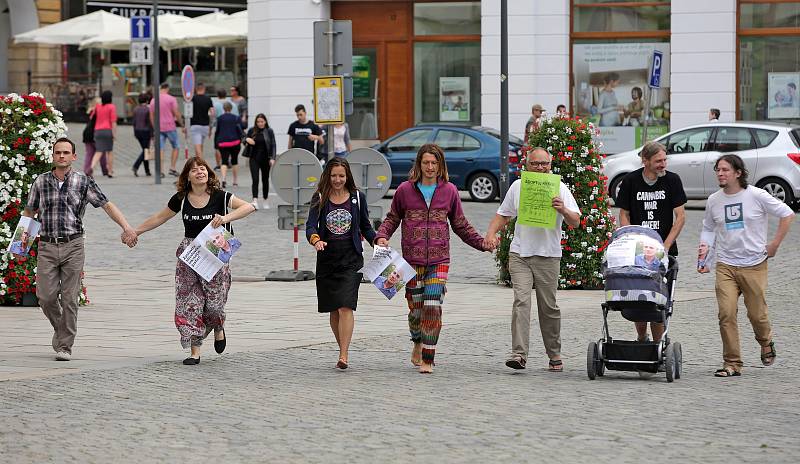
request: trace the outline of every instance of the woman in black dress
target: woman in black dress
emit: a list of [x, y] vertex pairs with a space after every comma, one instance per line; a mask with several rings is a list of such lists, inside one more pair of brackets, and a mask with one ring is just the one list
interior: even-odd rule
[[316, 192], [312, 198], [309, 216], [306, 226], [306, 235], [309, 242], [317, 250], [316, 283], [319, 313], [330, 313], [330, 324], [340, 350], [337, 368], [348, 369], [348, 352], [354, 326], [354, 312], [357, 306], [359, 286], [363, 275], [357, 272], [363, 265], [362, 235], [372, 245], [376, 235], [370, 223], [365, 195], [357, 190], [348, 162], [343, 158], [335, 158], [328, 161], [323, 172]]

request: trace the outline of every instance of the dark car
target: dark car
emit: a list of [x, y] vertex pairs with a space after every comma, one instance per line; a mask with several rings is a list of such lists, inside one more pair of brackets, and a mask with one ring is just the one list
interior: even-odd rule
[[[436, 124], [423, 124], [405, 130], [372, 147], [384, 154], [392, 169], [392, 178], [391, 187], [396, 188], [408, 178], [408, 174], [415, 160], [418, 149], [425, 143], [434, 143], [440, 146], [445, 153], [450, 182], [456, 185], [459, 190], [466, 190], [474, 200], [485, 202], [494, 200], [499, 195], [500, 159], [500, 132], [493, 129], [475, 126], [471, 127]], [[520, 139], [510, 135], [508, 148], [510, 183], [518, 178], [519, 153], [524, 141]]]

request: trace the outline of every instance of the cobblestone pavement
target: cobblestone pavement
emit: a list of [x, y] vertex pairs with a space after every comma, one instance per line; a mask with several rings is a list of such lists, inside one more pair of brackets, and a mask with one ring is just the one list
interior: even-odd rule
[[[796, 224], [770, 267], [769, 303], [778, 353], [776, 366], [761, 368], [757, 346], [744, 313], [739, 315], [745, 368], [742, 378], [718, 379], [710, 374], [722, 363], [712, 277], [694, 274], [692, 250], [697, 241], [703, 202], [693, 202], [681, 243], [679, 289], [695, 292], [695, 297], [677, 301], [671, 336], [684, 346], [684, 377], [669, 385], [661, 375], [644, 380], [628, 373], [607, 372], [605, 377], [589, 382], [585, 371], [586, 345], [601, 335], [600, 303], [576, 304], [582, 292], [564, 292], [562, 300], [565, 373], [548, 373], [537, 327], [533, 326], [529, 369], [516, 373], [503, 365], [509, 345], [510, 290], [490, 304], [481, 295], [497, 288], [486, 285], [453, 285], [461, 292], [475, 292], [471, 309], [468, 295], [447, 295], [435, 374], [419, 376], [408, 361], [410, 344], [394, 314], [394, 330], [357, 336], [351, 352], [352, 368], [343, 372], [332, 369], [336, 356], [334, 343], [296, 342], [278, 349], [256, 349], [213, 355], [206, 350], [200, 365], [188, 367], [174, 361], [154, 362], [0, 383], [0, 456], [12, 462], [166, 462], [202, 458], [242, 462], [408, 462], [415, 459], [436, 462], [562, 462], [635, 463], [644, 462], [730, 463], [735, 462], [800, 463], [800, 402], [797, 398], [800, 346], [797, 337], [797, 263], [800, 259], [800, 227]], [[168, 277], [181, 228], [178, 219], [141, 238], [139, 247], [130, 251], [118, 243], [118, 229], [101, 211], [88, 212], [87, 273], [101, 275], [108, 270], [153, 270]], [[290, 233], [276, 230], [275, 210], [259, 211], [238, 225], [244, 248], [233, 275], [259, 275], [291, 265]], [[115, 179], [100, 179], [101, 186], [135, 224], [165, 205], [173, 186], [153, 186], [150, 178], [135, 178], [122, 167], [127, 155], [120, 141]], [[494, 281], [492, 255], [477, 253], [454, 240], [452, 281], [467, 283]], [[129, 285], [117, 296], [105, 288], [109, 318], [128, 300], [149, 301], [148, 293]], [[466, 214], [483, 232], [497, 205], [466, 202]], [[488, 316], [459, 324], [448, 318], [448, 302], [459, 301], [459, 315], [471, 310]], [[611, 333], [632, 332], [631, 324], [612, 316]], [[301, 243], [301, 267], [313, 270], [313, 253]], [[80, 334], [98, 336], [104, 328], [95, 321]], [[236, 333], [232, 324], [229, 345], [250, 334]], [[275, 302], [277, 294], [264, 287], [263, 298]], [[170, 279], [165, 277], [159, 295], [169, 294]], [[291, 311], [305, 310], [282, 295]], [[258, 302], [249, 302], [251, 312], [257, 312]], [[246, 198], [249, 192], [242, 187], [236, 192]], [[173, 344], [163, 352], [176, 353]]]

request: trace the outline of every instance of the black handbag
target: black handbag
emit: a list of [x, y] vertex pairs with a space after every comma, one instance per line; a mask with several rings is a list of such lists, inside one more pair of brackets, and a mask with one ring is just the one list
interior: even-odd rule
[[97, 113], [93, 112], [92, 116], [86, 125], [83, 131], [82, 136], [83, 143], [94, 143], [94, 135], [96, 119], [96, 114]]
[[241, 155], [242, 157], [249, 158], [252, 156], [252, 146], [249, 144], [245, 142], [244, 145]]

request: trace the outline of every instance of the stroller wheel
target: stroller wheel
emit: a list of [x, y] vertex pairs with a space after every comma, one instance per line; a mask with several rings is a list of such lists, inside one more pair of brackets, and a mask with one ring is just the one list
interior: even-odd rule
[[682, 348], [679, 342], [674, 343], [675, 363], [675, 374], [674, 379], [680, 379], [682, 375]]
[[590, 342], [588, 346], [587, 353], [587, 374], [590, 380], [594, 380], [597, 374], [597, 360], [598, 356], [597, 343], [595, 342]]
[[676, 377], [676, 361], [675, 344], [671, 344], [666, 347], [665, 353], [665, 366], [666, 376], [667, 382], [673, 382]]

